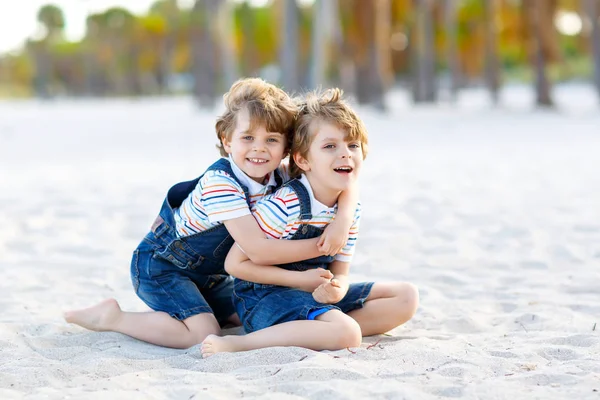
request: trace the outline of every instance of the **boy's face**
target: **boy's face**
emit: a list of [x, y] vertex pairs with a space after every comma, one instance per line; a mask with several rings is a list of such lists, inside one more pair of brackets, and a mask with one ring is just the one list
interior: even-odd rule
[[252, 179], [259, 183], [263, 183], [266, 176], [272, 172], [278, 167], [285, 156], [286, 142], [285, 137], [282, 133], [274, 132], [267, 132], [264, 125], [260, 125], [250, 132], [250, 120], [247, 111], [241, 110], [237, 116], [236, 126], [230, 140], [223, 138], [223, 146], [227, 153], [230, 154], [237, 166]]
[[307, 175], [311, 177], [311, 185], [316, 184], [323, 189], [332, 193], [344, 191], [350, 187], [358, 177], [363, 161], [363, 155], [360, 141], [347, 141], [345, 132], [335, 125], [324, 122], [319, 122], [306, 158], [298, 157], [296, 161], [299, 167], [304, 170]]

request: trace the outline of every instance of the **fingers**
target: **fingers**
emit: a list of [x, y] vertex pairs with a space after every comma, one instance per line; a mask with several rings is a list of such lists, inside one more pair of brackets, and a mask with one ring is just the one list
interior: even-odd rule
[[323, 244], [318, 245], [318, 248], [319, 252], [325, 255], [331, 255], [330, 252], [330, 245], [326, 243], [321, 243]]
[[319, 272], [321, 277], [329, 280], [329, 279], [333, 278], [333, 274], [328, 270], [323, 268], [319, 268], [317, 269]]
[[336, 279], [331, 279], [330, 284], [335, 287], [338, 288], [342, 287], [341, 286], [340, 282]]
[[325, 236], [323, 233], [321, 236], [320, 235], [317, 243], [318, 248], [319, 247], [323, 246], [323, 245], [325, 241]]
[[326, 303], [327, 301], [326, 297], [326, 293], [324, 293], [323, 286], [325, 284], [322, 284], [313, 291], [312, 295], [314, 300], [320, 303]]

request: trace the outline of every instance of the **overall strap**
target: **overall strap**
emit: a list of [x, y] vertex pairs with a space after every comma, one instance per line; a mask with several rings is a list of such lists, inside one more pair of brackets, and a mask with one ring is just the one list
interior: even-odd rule
[[[248, 205], [250, 205], [250, 197], [248, 188], [243, 184], [239, 180], [233, 171], [230, 161], [226, 158], [222, 157], [210, 166], [209, 166], [205, 172], [212, 171], [223, 171], [230, 175], [237, 183], [243, 189]], [[200, 178], [202, 178], [203, 174]]]
[[276, 184], [276, 188], [278, 188], [282, 186], [283, 180], [277, 169], [275, 170], [274, 171], [274, 176]]
[[296, 194], [299, 200], [300, 208], [300, 219], [304, 221], [312, 219], [311, 200], [310, 195], [307, 188], [298, 179], [294, 179], [287, 182], [286, 185], [292, 188]]

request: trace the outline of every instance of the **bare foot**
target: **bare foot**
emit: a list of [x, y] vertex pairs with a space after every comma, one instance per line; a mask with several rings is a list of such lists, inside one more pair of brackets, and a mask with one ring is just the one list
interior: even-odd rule
[[113, 330], [113, 328], [117, 323], [122, 313], [122, 312], [118, 303], [115, 299], [107, 299], [91, 307], [83, 309], [68, 311], [64, 313], [65, 322], [76, 324], [90, 330], [97, 331]]
[[232, 352], [237, 351], [236, 349], [235, 342], [238, 338], [235, 336], [224, 336], [222, 337], [212, 334], [208, 335], [202, 343], [201, 348], [202, 357], [205, 358], [209, 357], [217, 353], [224, 352]]

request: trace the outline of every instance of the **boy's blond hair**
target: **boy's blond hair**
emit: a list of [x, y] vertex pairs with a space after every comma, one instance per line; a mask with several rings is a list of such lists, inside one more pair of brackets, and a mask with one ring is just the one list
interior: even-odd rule
[[297, 177], [303, 172], [294, 161], [293, 156], [298, 154], [306, 158], [315, 135], [315, 131], [319, 122], [326, 122], [335, 125], [346, 133], [346, 141], [360, 141], [364, 160], [368, 151], [368, 136], [366, 128], [361, 120], [343, 98], [343, 91], [337, 88], [321, 91], [316, 91], [305, 94], [303, 98], [297, 100], [300, 109], [296, 122], [294, 132], [290, 146], [290, 177]]
[[239, 112], [245, 109], [248, 113], [250, 124], [250, 131], [263, 124], [268, 132], [278, 132], [283, 134], [287, 144], [293, 131], [293, 127], [298, 108], [293, 99], [283, 90], [259, 78], [246, 78], [236, 81], [224, 96], [225, 111], [216, 121], [216, 131], [219, 142], [218, 147], [222, 156], [226, 157], [228, 155], [222, 144], [223, 139], [230, 140], [235, 129]]

